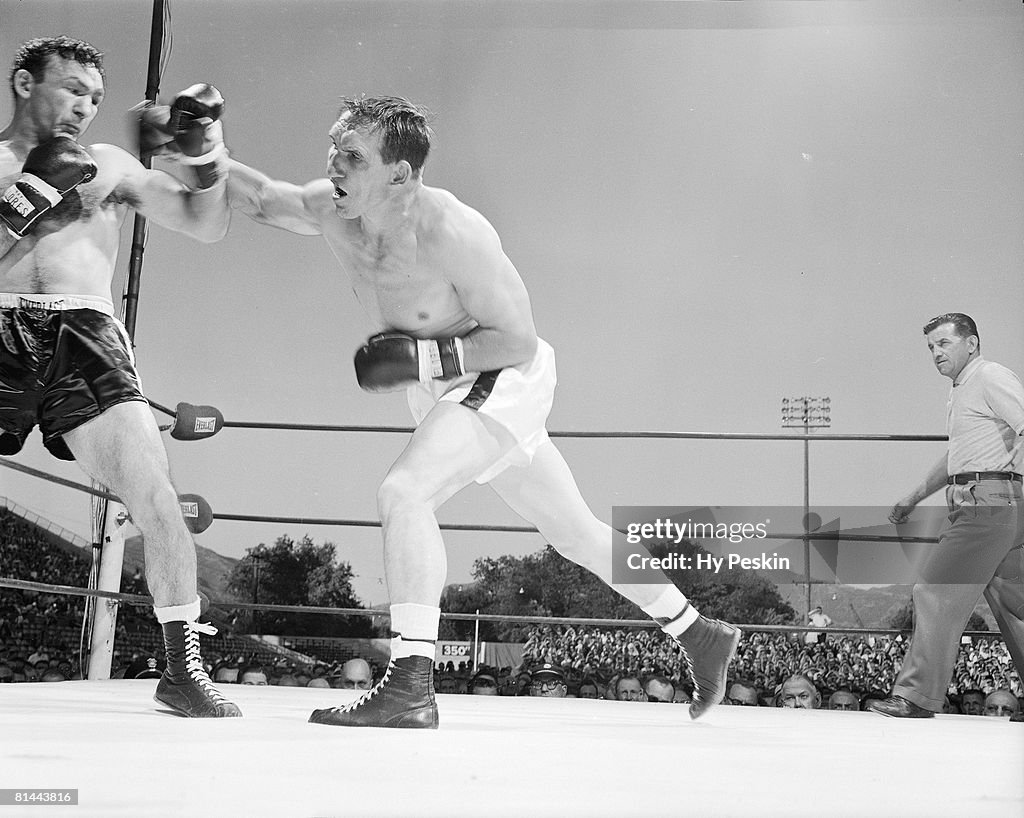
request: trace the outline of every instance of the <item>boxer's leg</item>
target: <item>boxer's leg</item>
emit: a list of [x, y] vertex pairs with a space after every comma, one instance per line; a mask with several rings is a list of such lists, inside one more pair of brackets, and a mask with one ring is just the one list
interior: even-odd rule
[[569, 468], [561, 454], [549, 439], [537, 449], [530, 464], [522, 468], [510, 467], [490, 481], [490, 485], [513, 510], [535, 525], [547, 541], [562, 555], [593, 572], [612, 588], [640, 607], [680, 644], [686, 655], [695, 691], [690, 713], [695, 719], [724, 697], [727, 672], [741, 635], [739, 630], [731, 625], [702, 617], [681, 592], [664, 575], [660, 584], [617, 584], [613, 582], [613, 537], [624, 536], [595, 517], [580, 493]]
[[378, 506], [383, 529], [385, 570], [391, 604], [391, 660], [381, 682], [350, 706], [313, 711], [311, 722], [341, 726], [415, 727], [435, 728], [439, 724], [432, 683], [433, 659], [440, 614], [438, 603], [446, 575], [446, 556], [435, 510], [515, 445], [509, 432], [466, 406], [443, 400], [429, 411], [386, 476], [378, 492]]
[[147, 580], [154, 597], [154, 610], [163, 630], [168, 665], [157, 687], [156, 700], [187, 716], [202, 717], [241, 716], [239, 709], [216, 691], [203, 666], [199, 648], [199, 632], [209, 632], [209, 627], [197, 624], [200, 608], [197, 588], [195, 547], [184, 521], [176, 493], [170, 481], [166, 452], [148, 404], [135, 400], [114, 405], [98, 416], [63, 434], [63, 440], [85, 472], [105, 485], [122, 500], [144, 540]]

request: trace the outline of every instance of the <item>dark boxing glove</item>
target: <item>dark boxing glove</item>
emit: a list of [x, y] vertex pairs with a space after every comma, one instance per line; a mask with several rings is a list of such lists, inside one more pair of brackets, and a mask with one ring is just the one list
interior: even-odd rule
[[171, 103], [168, 126], [174, 137], [175, 144], [181, 152], [181, 162], [195, 167], [201, 189], [212, 187], [221, 177], [215, 161], [225, 153], [221, 126], [219, 119], [224, 109], [224, 100], [218, 89], [209, 84], [199, 83], [179, 93]]
[[78, 186], [95, 178], [98, 169], [89, 153], [70, 137], [58, 136], [38, 145], [30, 151], [22, 168], [22, 175], [0, 196], [0, 218], [14, 237], [20, 239], [27, 235], [40, 217], [62, 201], [66, 195]]
[[420, 340], [401, 333], [381, 333], [368, 339], [365, 345], [357, 351], [354, 362], [358, 382], [361, 388], [370, 392], [385, 392], [397, 390], [416, 382], [426, 383], [434, 379], [445, 380], [465, 375], [462, 342], [460, 338], [453, 338]]

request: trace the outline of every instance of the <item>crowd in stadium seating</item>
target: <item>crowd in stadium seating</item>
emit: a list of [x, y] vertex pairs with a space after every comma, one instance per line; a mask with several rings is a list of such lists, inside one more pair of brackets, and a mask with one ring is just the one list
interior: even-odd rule
[[[678, 702], [689, 701], [693, 692], [687, 681], [684, 659], [676, 643], [656, 629], [616, 629], [564, 626], [533, 626], [524, 647], [522, 667], [472, 668], [471, 663], [437, 665], [434, 689], [443, 694], [537, 695]], [[788, 688], [805, 688], [803, 699], [831, 709], [862, 709], [867, 698], [884, 696], [892, 685], [907, 647], [903, 636], [826, 634], [823, 640], [807, 644], [798, 633], [752, 632], [744, 635], [730, 672], [730, 692], [725, 703], [775, 706], [800, 698]], [[24, 590], [0, 589], [0, 682], [81, 680], [78, 658], [84, 602], [81, 597]], [[253, 649], [253, 643], [222, 637], [203, 653], [211, 675], [218, 683], [351, 688], [351, 662], [284, 659], [269, 650]], [[947, 712], [984, 713], [986, 698], [1000, 697], [1024, 710], [1024, 688], [1001, 638], [970, 639], [961, 648], [949, 689]], [[34, 526], [0, 507], [0, 576], [82, 588], [87, 583], [88, 567], [83, 557], [45, 542]], [[159, 631], [149, 609], [123, 605], [119, 616], [113, 676], [127, 678], [157, 677], [161, 671]], [[145, 594], [144, 581], [138, 575], [123, 582], [124, 592]], [[366, 686], [380, 678], [382, 667], [363, 662]]]
[[[756, 690], [761, 705], [774, 705], [783, 682], [796, 675], [805, 676], [819, 693], [824, 704], [836, 690], [849, 690], [861, 699], [885, 695], [890, 690], [903, 659], [907, 642], [901, 635], [827, 635], [822, 641], [807, 644], [794, 633], [755, 632], [744, 635], [730, 670], [730, 678], [743, 680]], [[676, 687], [690, 694], [684, 671], [684, 660], [676, 643], [658, 630], [618, 630], [565, 626], [534, 626], [524, 647], [524, 659], [532, 664], [547, 662], [564, 667], [569, 695], [583, 678], [591, 678], [601, 684], [626, 673], [643, 681], [653, 676], [667, 677]], [[997, 637], [980, 637], [962, 645], [948, 693], [953, 711], [964, 694], [978, 691], [984, 696], [996, 690], [1007, 690], [1018, 699], [1024, 698], [1024, 688], [1003, 641]]]

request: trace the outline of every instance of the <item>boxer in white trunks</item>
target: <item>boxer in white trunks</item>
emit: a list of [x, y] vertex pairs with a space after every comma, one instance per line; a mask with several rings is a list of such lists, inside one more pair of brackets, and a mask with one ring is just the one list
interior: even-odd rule
[[301, 185], [278, 181], [231, 159], [228, 182], [231, 205], [257, 221], [301, 234], [324, 236], [378, 332], [356, 353], [356, 375], [362, 388], [376, 393], [404, 389], [418, 427], [380, 486], [377, 497], [383, 532], [385, 568], [391, 603], [391, 661], [381, 681], [351, 705], [314, 711], [309, 721], [330, 725], [432, 728], [439, 725], [431, 674], [446, 570], [445, 549], [434, 512], [471, 481], [487, 482], [512, 509], [532, 523], [561, 554], [589, 569], [656, 620], [685, 649], [696, 692], [690, 714], [696, 718], [723, 698], [727, 668], [741, 636], [737, 627], [702, 617], [667, 578], [662, 584], [612, 584], [612, 529], [595, 517], [580, 494], [568, 466], [544, 430], [555, 387], [554, 352], [537, 336], [527, 290], [489, 221], [447, 191], [423, 184], [423, 167], [431, 144], [425, 112], [402, 98], [347, 99], [331, 128], [326, 177]]

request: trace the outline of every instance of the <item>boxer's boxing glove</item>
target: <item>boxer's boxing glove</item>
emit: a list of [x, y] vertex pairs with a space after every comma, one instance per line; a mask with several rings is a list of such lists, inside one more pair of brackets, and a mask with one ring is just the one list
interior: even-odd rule
[[174, 143], [181, 152], [180, 162], [195, 166], [201, 190], [216, 185], [221, 175], [215, 161], [225, 153], [221, 124], [219, 119], [224, 109], [224, 100], [218, 89], [209, 84], [199, 83], [188, 88], [178, 94], [170, 105], [168, 128], [174, 135]]
[[397, 390], [416, 382], [426, 383], [434, 379], [445, 380], [464, 375], [462, 340], [458, 338], [419, 340], [404, 334], [390, 332], [372, 336], [356, 353], [354, 362], [358, 382], [361, 388], [370, 392], [385, 392]]
[[170, 127], [170, 105], [160, 105], [148, 100], [130, 108], [129, 116], [135, 126], [135, 138], [138, 155], [142, 160], [165, 153], [176, 153], [180, 151], [174, 143], [175, 134]]
[[22, 168], [22, 175], [0, 196], [0, 219], [15, 238], [20, 239], [28, 234], [37, 220], [63, 200], [65, 196], [78, 186], [95, 178], [97, 167], [90, 154], [71, 137], [58, 136], [38, 145], [30, 151]]

